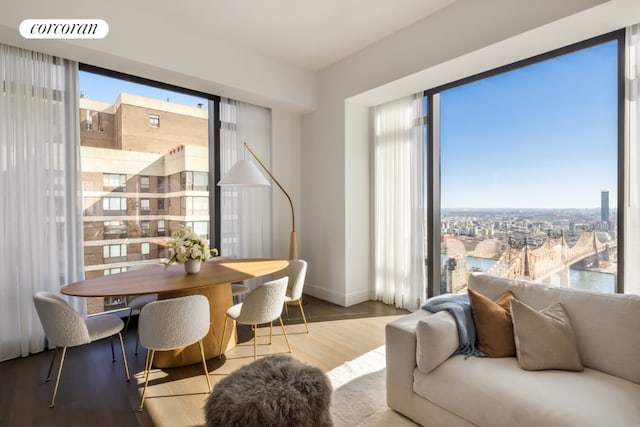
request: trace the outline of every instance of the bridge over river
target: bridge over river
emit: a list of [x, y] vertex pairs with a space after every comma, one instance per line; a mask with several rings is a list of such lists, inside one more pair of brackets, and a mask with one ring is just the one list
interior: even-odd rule
[[568, 246], [563, 233], [558, 237], [553, 237], [549, 234], [547, 239], [541, 247], [531, 249], [525, 239], [524, 244], [518, 245], [510, 240], [505, 251], [488, 273], [498, 276], [516, 279], [522, 279], [548, 283], [553, 275], [560, 276], [560, 286], [569, 286], [569, 274], [571, 266], [590, 257], [594, 267], [598, 267], [601, 261], [608, 261], [610, 253], [617, 249], [617, 241], [602, 243], [596, 236], [596, 231], [584, 231], [574, 246]]

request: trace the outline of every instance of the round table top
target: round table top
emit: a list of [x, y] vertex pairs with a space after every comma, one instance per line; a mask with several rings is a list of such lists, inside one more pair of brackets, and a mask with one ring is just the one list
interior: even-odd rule
[[271, 274], [287, 267], [289, 261], [281, 259], [227, 259], [218, 261], [212, 260], [203, 263], [199, 274], [186, 274], [183, 264], [173, 265], [166, 268], [161, 266], [136, 270], [79, 281], [60, 288], [63, 294], [84, 297], [121, 296], [127, 296], [154, 293], [172, 292], [246, 280]]

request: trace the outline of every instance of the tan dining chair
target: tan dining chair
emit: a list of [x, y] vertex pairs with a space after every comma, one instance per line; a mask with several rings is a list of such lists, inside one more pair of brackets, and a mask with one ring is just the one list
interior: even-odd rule
[[238, 282], [239, 283], [232, 283], [231, 285], [232, 295], [234, 303], [238, 303], [240, 302], [239, 298], [240, 296], [248, 294], [250, 291], [250, 287], [242, 283]]
[[[247, 294], [250, 292], [250, 287], [241, 282], [231, 283], [232, 296], [234, 304], [235, 304], [240, 302], [239, 297]], [[222, 261], [234, 259], [231, 257], [222, 256], [218, 256], [211, 259], [218, 261]]]
[[307, 268], [307, 262], [303, 260], [289, 260], [289, 265], [284, 269], [274, 273], [274, 278], [289, 277], [289, 280], [284, 305], [285, 313], [288, 320], [288, 306], [290, 302], [298, 305], [307, 333], [309, 333], [309, 330], [306, 318], [302, 304], [302, 296]]
[[[126, 336], [131, 319], [134, 312], [139, 312], [145, 305], [158, 299], [158, 294], [144, 294], [142, 295], [129, 296], [125, 297], [125, 303], [129, 310], [128, 316], [125, 324], [124, 335]], [[161, 263], [151, 263], [147, 264], [138, 264], [130, 266], [127, 271], [133, 271], [156, 267], [165, 266]], [[136, 333], [136, 342], [134, 354], [138, 355], [139, 339], [139, 335]]]
[[272, 344], [272, 324], [275, 319], [279, 320], [290, 353], [292, 352], [281, 316], [287, 287], [288, 280], [287, 276], [279, 279], [266, 282], [247, 294], [245, 298], [244, 302], [234, 305], [227, 310], [220, 346], [221, 351], [220, 356], [221, 357], [228, 320], [234, 320], [240, 324], [250, 325], [253, 331], [254, 337], [254, 360], [257, 360], [257, 326], [260, 324], [270, 323], [269, 344]]
[[200, 351], [209, 393], [212, 390], [206, 362], [202, 340], [209, 331], [210, 323], [210, 308], [208, 299], [202, 295], [192, 295], [188, 296], [151, 302], [143, 307], [140, 314], [138, 328], [141, 345], [147, 349], [145, 364], [145, 378], [144, 387], [139, 406], [138, 411], [142, 411], [147, 391], [149, 376], [156, 351], [172, 350], [184, 347], [199, 342]]
[[54, 406], [66, 353], [68, 347], [75, 347], [109, 337], [111, 342], [112, 359], [115, 363], [115, 356], [113, 344], [113, 337], [116, 333], [119, 337], [127, 382], [130, 380], [129, 372], [121, 332], [125, 324], [118, 316], [107, 314], [84, 318], [61, 297], [54, 293], [41, 291], [34, 294], [33, 299], [36, 310], [50, 345], [57, 346], [52, 355], [46, 381], [50, 380], [52, 368], [58, 351], [62, 347], [62, 353], [51, 401], [50, 408]]

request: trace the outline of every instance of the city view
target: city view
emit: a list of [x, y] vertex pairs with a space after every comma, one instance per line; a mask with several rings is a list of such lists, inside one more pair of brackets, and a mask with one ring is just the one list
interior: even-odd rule
[[[205, 107], [208, 100], [182, 97], [177, 93], [157, 90], [104, 76], [81, 72], [81, 89], [83, 93], [79, 101], [81, 148], [85, 277], [90, 278], [121, 273], [133, 268], [146, 268], [163, 262], [169, 256], [164, 242], [184, 225], [206, 238], [210, 237], [209, 210], [209, 137], [208, 133], [209, 115]], [[87, 313], [92, 314], [125, 308], [125, 298], [117, 296], [87, 299]]]
[[586, 47], [446, 89], [439, 93], [440, 199], [441, 274], [440, 291], [460, 292], [465, 290], [469, 273], [475, 271], [552, 285], [615, 292], [617, 271], [618, 189], [618, 104], [617, 41], [612, 41]]
[[[548, 284], [596, 290], [604, 292], [614, 292], [617, 269], [617, 251], [615, 210], [609, 211], [608, 206], [598, 209], [443, 209], [441, 222], [443, 283], [448, 291], [459, 292], [466, 288], [467, 274], [474, 271], [489, 272], [493, 274], [537, 281]], [[608, 201], [608, 192], [602, 191], [603, 202]], [[572, 249], [577, 252], [571, 260], [567, 255]]]

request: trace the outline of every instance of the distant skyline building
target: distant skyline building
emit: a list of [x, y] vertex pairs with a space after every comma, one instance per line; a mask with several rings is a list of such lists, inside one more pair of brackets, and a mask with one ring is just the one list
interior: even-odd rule
[[610, 218], [609, 211], [609, 191], [606, 191], [606, 190], [601, 192], [601, 221], [604, 222], [608, 222]]
[[467, 279], [466, 257], [463, 255], [453, 255], [446, 261], [446, 280], [447, 292], [455, 294], [461, 293], [466, 288], [468, 280]]

